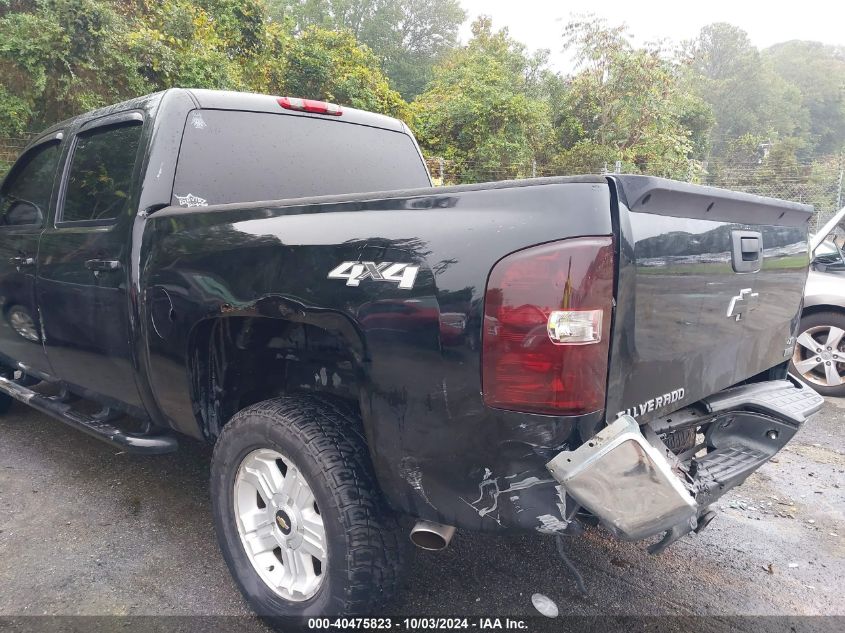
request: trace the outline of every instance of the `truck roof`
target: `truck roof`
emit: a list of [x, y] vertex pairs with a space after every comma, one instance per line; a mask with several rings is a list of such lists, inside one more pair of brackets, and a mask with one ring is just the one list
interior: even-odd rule
[[[187, 91], [201, 109], [211, 109], [244, 110], [256, 112], [261, 112], [293, 114], [307, 117], [328, 118], [323, 115], [281, 109], [276, 96], [254, 93], [200, 89], [192, 89]], [[343, 122], [360, 124], [397, 131], [405, 131], [404, 123], [397, 119], [383, 115], [348, 107], [342, 104], [343, 109], [342, 115], [335, 119]]]
[[[253, 93], [220, 90], [173, 88], [167, 90], [138, 97], [74, 116], [52, 125], [34, 138], [33, 142], [68, 127], [81, 118], [94, 119], [114, 113], [132, 109], [143, 109], [162, 99], [166, 93], [181, 92], [189, 96], [198, 109], [240, 110], [256, 112], [283, 113], [288, 115], [321, 118], [336, 118], [322, 115], [283, 109], [277, 102], [278, 96]], [[402, 132], [408, 131], [405, 124], [398, 119], [345, 106], [341, 115], [335, 119], [339, 121]]]

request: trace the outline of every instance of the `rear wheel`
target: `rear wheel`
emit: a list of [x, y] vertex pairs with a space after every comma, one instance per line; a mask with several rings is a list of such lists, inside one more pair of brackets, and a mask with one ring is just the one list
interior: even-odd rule
[[840, 397], [845, 396], [845, 315], [837, 312], [820, 312], [805, 316], [801, 320], [794, 353], [790, 365], [790, 372], [821, 394]]
[[215, 448], [211, 471], [211, 488], [215, 526], [223, 555], [239, 587], [258, 615], [297, 622], [312, 616], [371, 614], [390, 597], [397, 583], [403, 542], [395, 517], [388, 509], [378, 489], [356, 415], [333, 403], [314, 396], [291, 396], [269, 400], [243, 409], [225, 426]]

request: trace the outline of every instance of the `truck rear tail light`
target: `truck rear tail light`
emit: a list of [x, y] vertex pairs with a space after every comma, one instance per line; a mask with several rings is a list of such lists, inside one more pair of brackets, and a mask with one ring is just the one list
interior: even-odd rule
[[325, 115], [338, 116], [342, 115], [342, 107], [336, 104], [316, 100], [288, 97], [281, 97], [276, 100], [282, 108], [299, 111]]
[[555, 415], [579, 415], [603, 409], [605, 400], [610, 325], [613, 296], [613, 243], [611, 237], [584, 237], [560, 241], [526, 249], [507, 256], [496, 264], [490, 274], [485, 297], [482, 360], [482, 387], [484, 401], [488, 406], [525, 412]]

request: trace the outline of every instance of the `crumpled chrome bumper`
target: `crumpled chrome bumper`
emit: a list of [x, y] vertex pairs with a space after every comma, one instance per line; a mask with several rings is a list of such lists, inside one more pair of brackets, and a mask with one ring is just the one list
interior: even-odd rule
[[636, 420], [624, 414], [576, 450], [561, 452], [547, 464], [548, 469], [575, 501], [601, 519], [618, 536], [632, 540], [645, 538], [689, 520], [698, 514], [698, 505], [692, 493], [675, 473], [668, 459], [644, 437]]
[[595, 516], [621, 539], [640, 540], [666, 531], [664, 540], [650, 549], [658, 551], [692, 530], [701, 530], [714, 515], [707, 511], [708, 506], [763, 465], [790, 440], [808, 417], [819, 410], [824, 399], [804, 385], [786, 379], [733, 387], [697, 403], [694, 425], [705, 440], [682, 456], [675, 456], [663, 443], [652, 428], [664, 433], [668, 430], [659, 420], [643, 427], [631, 416], [623, 415], [575, 450], [560, 453], [545, 465], [560, 485], [559, 490]]

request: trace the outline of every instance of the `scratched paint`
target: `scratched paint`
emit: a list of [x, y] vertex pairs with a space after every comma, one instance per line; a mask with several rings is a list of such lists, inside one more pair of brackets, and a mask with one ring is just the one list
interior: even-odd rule
[[537, 531], [544, 534], [555, 534], [565, 530], [568, 526], [568, 522], [559, 518], [553, 516], [549, 514], [537, 516], [538, 521], [540, 521], [540, 525], [536, 529]]
[[[479, 498], [471, 502], [461, 498], [462, 501], [474, 509], [482, 518], [489, 517], [500, 523], [498, 515], [498, 499], [501, 494], [527, 489], [542, 484], [553, 483], [554, 479], [543, 479], [533, 476], [512, 483], [506, 488], [500, 488], [498, 478], [494, 477], [491, 470], [485, 466], [483, 480], [478, 484]], [[519, 474], [505, 476], [504, 479], [514, 479]]]
[[434, 505], [430, 501], [423, 487], [422, 480], [422, 472], [415, 460], [411, 457], [405, 456], [400, 463], [400, 471], [403, 478], [413, 489], [417, 491], [426, 503], [426, 504], [435, 509]]

